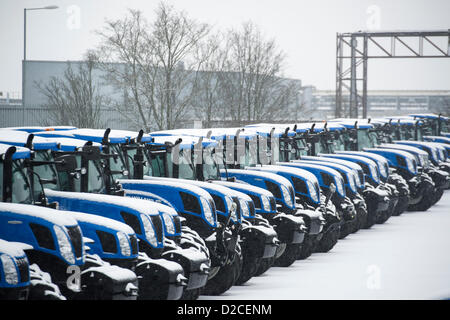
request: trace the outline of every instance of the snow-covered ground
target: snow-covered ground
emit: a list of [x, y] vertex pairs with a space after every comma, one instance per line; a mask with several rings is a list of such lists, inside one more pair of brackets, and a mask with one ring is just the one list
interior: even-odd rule
[[427, 212], [406, 212], [397, 217], [391, 217], [384, 225], [376, 225], [368, 230], [361, 230], [340, 241], [329, 253], [315, 254], [303, 261], [297, 261], [288, 268], [273, 267], [261, 276], [253, 278], [243, 286], [235, 286], [220, 297], [200, 296], [200, 300], [221, 299], [244, 300], [337, 299], [437, 299], [450, 298], [450, 190], [447, 190], [441, 200]]

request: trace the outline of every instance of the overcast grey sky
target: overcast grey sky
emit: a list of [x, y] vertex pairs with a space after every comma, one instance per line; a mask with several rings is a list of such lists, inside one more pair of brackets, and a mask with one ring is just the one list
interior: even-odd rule
[[[275, 38], [280, 48], [287, 53], [287, 61], [286, 76], [302, 80], [305, 85], [309, 84], [314, 85], [319, 89], [335, 89], [335, 49], [337, 32], [350, 32], [372, 28], [383, 30], [433, 30], [450, 28], [450, 0], [444, 0], [352, 0], [316, 0], [312, 1], [290, 0], [166, 0], [177, 9], [184, 10], [192, 17], [200, 21], [210, 23], [221, 29], [239, 27], [242, 22], [251, 20], [261, 27], [266, 36]], [[80, 60], [86, 50], [96, 46], [98, 38], [93, 32], [103, 27], [105, 19], [118, 18], [123, 16], [128, 8], [140, 9], [149, 19], [153, 19], [153, 12], [159, 1], [153, 0], [0, 0], [0, 91], [21, 91], [21, 63], [23, 56], [23, 8], [29, 8], [50, 5], [58, 5], [60, 9], [27, 12], [27, 60]], [[436, 90], [441, 89], [450, 90], [450, 59], [411, 59], [407, 60], [369, 61], [369, 90], [380, 89]]]

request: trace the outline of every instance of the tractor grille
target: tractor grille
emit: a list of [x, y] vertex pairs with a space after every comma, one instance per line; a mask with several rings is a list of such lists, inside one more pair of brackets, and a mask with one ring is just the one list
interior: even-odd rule
[[174, 223], [175, 227], [175, 233], [181, 233], [181, 226], [182, 228], [181, 218], [177, 215], [178, 216], [173, 216]]
[[26, 257], [22, 257], [24, 258], [20, 258], [16, 259], [16, 261], [20, 276], [20, 280], [21, 282], [25, 282], [29, 281], [29, 264]]
[[161, 218], [159, 215], [153, 215], [155, 216], [151, 216], [151, 219], [156, 231], [156, 236], [157, 240], [159, 243], [163, 242], [163, 226]]
[[79, 259], [82, 255], [82, 235], [79, 226], [74, 226], [72, 227], [67, 227], [68, 234], [75, 252], [75, 256]]
[[270, 198], [270, 203], [271, 211], [275, 211], [277, 210], [276, 205], [276, 201], [274, 197], [270, 197], [269, 200]]
[[253, 202], [248, 202], [250, 213], [250, 217], [254, 217], [255, 215], [255, 207]]
[[262, 208], [260, 199], [257, 195], [249, 194], [250, 197], [253, 201], [255, 208]]
[[132, 253], [133, 255], [138, 254], [138, 243], [136, 235], [132, 234], [134, 235], [130, 235], [130, 240]]

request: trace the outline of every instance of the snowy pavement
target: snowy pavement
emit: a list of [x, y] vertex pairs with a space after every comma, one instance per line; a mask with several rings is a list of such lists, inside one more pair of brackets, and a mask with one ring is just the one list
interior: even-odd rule
[[447, 190], [440, 201], [426, 212], [406, 212], [397, 217], [391, 217], [384, 225], [376, 225], [368, 230], [361, 230], [338, 242], [330, 252], [315, 254], [303, 261], [297, 261], [288, 268], [273, 267], [261, 276], [253, 278], [242, 286], [235, 286], [219, 297], [200, 296], [199, 300], [210, 300], [214, 299], [227, 300], [260, 300], [264, 299], [275, 300], [324, 299], [437, 299], [450, 298], [450, 190]]

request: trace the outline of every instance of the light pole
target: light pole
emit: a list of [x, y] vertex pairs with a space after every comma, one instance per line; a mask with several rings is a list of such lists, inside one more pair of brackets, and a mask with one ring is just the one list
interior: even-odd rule
[[[49, 6], [34, 8], [24, 8], [24, 54], [22, 66], [22, 103], [23, 109], [25, 106], [25, 72], [26, 52], [26, 12], [28, 11], [43, 10], [49, 10], [56, 9], [59, 7], [55, 5], [51, 5]], [[25, 110], [23, 110], [23, 113], [25, 113]]]

